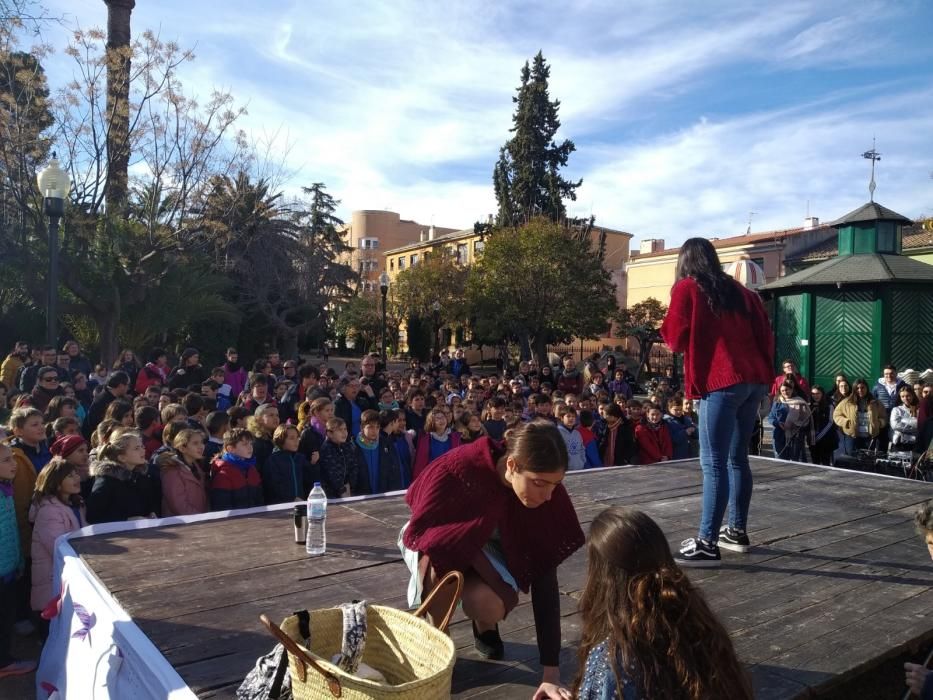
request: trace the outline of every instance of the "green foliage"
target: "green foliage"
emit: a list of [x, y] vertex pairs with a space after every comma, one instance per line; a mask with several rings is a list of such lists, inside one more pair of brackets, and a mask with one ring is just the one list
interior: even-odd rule
[[350, 268], [337, 262], [337, 257], [347, 249], [335, 227], [341, 223], [334, 213], [338, 204], [326, 191], [322, 182], [305, 189], [311, 201], [286, 204], [281, 193], [272, 192], [270, 184], [262, 179], [252, 183], [247, 173], [241, 171], [236, 178], [221, 176], [215, 177], [205, 203], [203, 226], [197, 237], [210, 250], [215, 269], [231, 278], [237, 305], [248, 312], [258, 314], [264, 319], [273, 338], [282, 338], [282, 352], [293, 351], [299, 335], [323, 323], [327, 307], [337, 299], [347, 298], [355, 276]]
[[521, 72], [521, 83], [513, 100], [516, 106], [513, 116], [512, 136], [500, 150], [500, 156], [493, 173], [495, 193], [498, 204], [498, 226], [516, 226], [536, 216], [543, 216], [557, 222], [564, 219], [566, 214], [564, 199], [576, 200], [575, 190], [583, 181], [572, 182], [559, 175], [576, 146], [569, 139], [558, 144], [553, 140], [560, 126], [558, 115], [560, 101], [549, 99], [548, 84], [550, 69], [540, 51], [534, 58], [531, 66], [526, 62]]
[[498, 230], [487, 239], [483, 256], [472, 268], [467, 288], [471, 317], [476, 318], [476, 333], [484, 339], [510, 339], [524, 337], [530, 338], [537, 360], [545, 358], [547, 343], [565, 343], [576, 337], [592, 337], [601, 335], [607, 330], [607, 320], [616, 311], [615, 288], [588, 239], [583, 241], [563, 226], [542, 218], [536, 218], [519, 229], [506, 228]]
[[649, 369], [647, 364], [652, 346], [661, 340], [659, 329], [667, 313], [667, 306], [652, 296], [645, 300], [625, 309], [620, 309], [614, 319], [616, 326], [616, 336], [624, 338], [631, 337], [637, 341], [639, 346], [639, 374], [642, 367]]
[[393, 284], [393, 290], [398, 302], [401, 317], [410, 317], [433, 318], [435, 302], [439, 304], [439, 319], [441, 323], [460, 320], [466, 317], [466, 306], [464, 297], [469, 271], [457, 262], [454, 254], [445, 247], [438, 247], [416, 264], [399, 273]]

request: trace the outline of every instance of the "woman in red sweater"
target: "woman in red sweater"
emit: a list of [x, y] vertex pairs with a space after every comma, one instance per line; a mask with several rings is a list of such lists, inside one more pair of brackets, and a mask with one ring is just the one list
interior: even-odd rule
[[[755, 424], [758, 405], [772, 379], [774, 341], [769, 322], [760, 298], [724, 273], [714, 247], [707, 239], [693, 238], [683, 243], [678, 259], [675, 285], [672, 289], [669, 310], [660, 332], [671, 350], [684, 353], [685, 397], [700, 399], [700, 419], [698, 432], [703, 483], [703, 506], [698, 536], [684, 541], [676, 559], [681, 566], [717, 566], [721, 564], [720, 547], [743, 552], [750, 548], [746, 525], [752, 490], [752, 477], [748, 460], [748, 443]], [[729, 508], [728, 526], [721, 528], [727, 504]]]
[[518, 591], [530, 592], [544, 683], [559, 684], [560, 604], [556, 570], [558, 565], [584, 544], [584, 535], [562, 481], [568, 465], [567, 449], [554, 423], [540, 418], [506, 432], [504, 443], [485, 437], [446, 453], [434, 460], [415, 479], [405, 495], [413, 515], [400, 533], [399, 546], [411, 573], [408, 591], [409, 605], [417, 605], [436, 580], [454, 569], [464, 573], [463, 610], [473, 621], [474, 644], [480, 655], [490, 659], [502, 659], [505, 650], [497, 626], [518, 602]]

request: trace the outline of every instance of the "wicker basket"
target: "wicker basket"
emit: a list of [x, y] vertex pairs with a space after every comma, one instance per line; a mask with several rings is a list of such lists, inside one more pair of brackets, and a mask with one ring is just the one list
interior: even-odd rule
[[[275, 625], [263, 614], [260, 619], [267, 628], [288, 650], [294, 700], [320, 700], [334, 698], [363, 699], [422, 700], [450, 697], [452, 676], [456, 653], [453, 643], [445, 631], [462, 592], [463, 578], [459, 572], [452, 572], [442, 579], [420, 607], [413, 613], [377, 605], [367, 605], [367, 637], [361, 661], [384, 674], [389, 684], [365, 680], [349, 674], [328, 661], [340, 650], [343, 633], [343, 616], [339, 607], [310, 611], [311, 646], [309, 650], [300, 645], [299, 619], [296, 614], [286, 618], [280, 627]], [[436, 628], [423, 619], [434, 596], [448, 594], [454, 588], [448, 613]]]

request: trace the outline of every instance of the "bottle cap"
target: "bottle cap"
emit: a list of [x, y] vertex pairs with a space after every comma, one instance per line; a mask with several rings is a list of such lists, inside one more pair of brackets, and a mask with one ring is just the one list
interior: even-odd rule
[[314, 482], [313, 485], [314, 488], [322, 486], [321, 485], [321, 483], [319, 482]]

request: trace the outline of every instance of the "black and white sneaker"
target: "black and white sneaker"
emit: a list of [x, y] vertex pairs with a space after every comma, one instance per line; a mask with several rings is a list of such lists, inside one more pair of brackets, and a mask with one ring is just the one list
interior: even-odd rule
[[728, 526], [725, 526], [720, 529], [719, 535], [718, 546], [724, 549], [744, 553], [750, 549], [750, 542], [745, 530], [736, 529]]
[[722, 564], [718, 545], [696, 538], [690, 538], [682, 542], [679, 552], [674, 556], [674, 560], [682, 567], [709, 568], [718, 567]]

